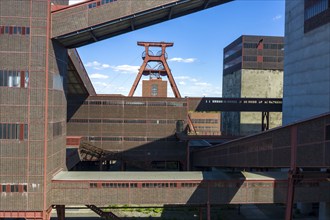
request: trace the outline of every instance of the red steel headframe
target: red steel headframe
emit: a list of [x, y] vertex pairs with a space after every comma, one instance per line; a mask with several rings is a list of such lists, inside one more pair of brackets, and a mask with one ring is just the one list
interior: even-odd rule
[[[161, 62], [164, 67], [165, 71], [165, 75], [168, 77], [171, 87], [176, 98], [181, 98], [181, 96], [173, 77], [170, 69], [168, 65], [166, 60], [165, 51], [166, 47], [172, 47], [174, 43], [158, 42], [138, 42], [137, 44], [140, 46], [144, 46], [145, 48], [145, 57], [138, 74], [133, 84], [128, 96], [132, 97], [142, 76], [143, 73], [146, 69], [148, 63], [151, 62]], [[149, 47], [161, 47], [162, 51], [161, 55], [152, 55], [148, 53], [149, 51]]]

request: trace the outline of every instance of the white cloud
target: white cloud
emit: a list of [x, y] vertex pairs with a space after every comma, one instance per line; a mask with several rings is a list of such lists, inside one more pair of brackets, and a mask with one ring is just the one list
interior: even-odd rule
[[86, 68], [87, 67], [97, 70], [102, 70], [110, 68], [114, 71], [124, 73], [138, 73], [140, 66], [134, 66], [123, 64], [125, 65], [112, 66], [108, 64], [104, 64], [97, 61], [92, 61], [94, 62], [86, 62], [88, 63], [84, 64]]
[[211, 84], [204, 82], [195, 82], [197, 83], [193, 83], [197, 86], [207, 87], [211, 86]]
[[167, 61], [174, 62], [179, 62], [188, 63], [192, 63], [196, 61], [198, 59], [194, 58], [172, 58]]
[[184, 80], [193, 82], [197, 82], [198, 80], [189, 76], [178, 76], [174, 77], [175, 79], [176, 80]]
[[137, 74], [139, 70], [140, 66], [134, 66], [128, 65], [124, 64], [126, 65], [110, 66], [113, 70], [117, 72], [128, 73], [133, 73]]
[[279, 14], [274, 17], [273, 18], [274, 21], [278, 20], [282, 18], [282, 15]]
[[102, 82], [93, 82], [93, 86], [94, 85], [98, 87], [109, 87], [110, 85], [110, 84]]
[[181, 82], [180, 80], [179, 85], [186, 85], [186, 82], [182, 81]]
[[93, 73], [95, 74], [91, 74], [89, 77], [92, 79], [105, 79], [109, 78], [109, 76], [97, 73]]
[[178, 76], [174, 77], [176, 80], [187, 80], [191, 77], [187, 76]]
[[97, 61], [92, 61], [94, 62], [89, 62], [85, 64], [85, 67], [90, 67], [96, 70], [101, 70], [105, 69], [110, 68], [110, 65], [108, 64], [103, 64]]

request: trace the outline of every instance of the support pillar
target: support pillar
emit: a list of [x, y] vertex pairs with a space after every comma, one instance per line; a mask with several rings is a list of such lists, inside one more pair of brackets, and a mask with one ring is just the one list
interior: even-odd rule
[[207, 220], [211, 220], [211, 207], [209, 201], [207, 204]]
[[189, 141], [186, 141], [186, 171], [190, 171], [190, 150]]
[[203, 220], [203, 212], [202, 207], [199, 207], [199, 220]]
[[330, 220], [330, 203], [328, 202], [320, 202], [319, 205], [319, 220]]
[[295, 183], [296, 182], [295, 178], [298, 174], [298, 170], [296, 165], [297, 149], [297, 127], [296, 125], [291, 127], [290, 135], [291, 137], [291, 154], [290, 169], [288, 173], [288, 183], [287, 194], [286, 205], [285, 220], [292, 220], [292, 213], [294, 201]]
[[56, 205], [56, 209], [58, 218], [58, 220], [65, 220], [65, 205]]
[[121, 166], [121, 171], [126, 171], [126, 162], [124, 161], [122, 161]]
[[269, 116], [269, 112], [262, 112], [262, 126], [261, 131], [264, 131], [269, 130], [269, 120], [270, 120]]

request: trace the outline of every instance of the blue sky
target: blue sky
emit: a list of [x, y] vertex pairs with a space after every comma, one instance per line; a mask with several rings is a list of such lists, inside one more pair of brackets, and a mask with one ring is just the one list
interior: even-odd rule
[[[247, 0], [237, 0], [232, 2], [182, 17], [151, 26], [86, 46], [78, 48], [79, 53], [94, 86], [98, 94], [120, 94], [127, 95], [135, 79], [142, 62], [141, 55], [145, 48], [138, 46], [136, 41], [173, 42], [174, 46], [167, 49], [168, 63], [182, 96], [197, 97], [205, 96], [212, 97], [222, 97], [222, 72], [223, 48], [242, 35], [257, 35], [284, 36], [285, 0], [261, 0], [257, 1]], [[134, 96], [141, 96], [141, 80]], [[169, 86], [168, 96], [174, 96]], [[76, 0], [69, 3], [79, 2]], [[141, 79], [148, 79], [147, 76]]]

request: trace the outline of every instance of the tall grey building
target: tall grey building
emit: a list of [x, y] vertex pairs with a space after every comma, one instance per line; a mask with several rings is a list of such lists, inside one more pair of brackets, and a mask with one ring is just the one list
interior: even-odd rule
[[306, 0], [304, 1], [286, 1], [285, 45], [284, 82], [283, 115], [283, 124], [286, 124], [330, 111], [330, 18], [330, 1], [326, 0]]
[[[224, 48], [223, 75], [223, 98], [282, 98], [283, 78], [283, 62], [284, 50], [283, 37], [263, 36], [253, 36], [243, 35]], [[261, 131], [261, 113], [249, 112], [224, 112], [222, 119], [222, 129], [225, 134], [238, 135], [248, 135]], [[281, 113], [270, 113], [270, 128], [281, 125]]]

